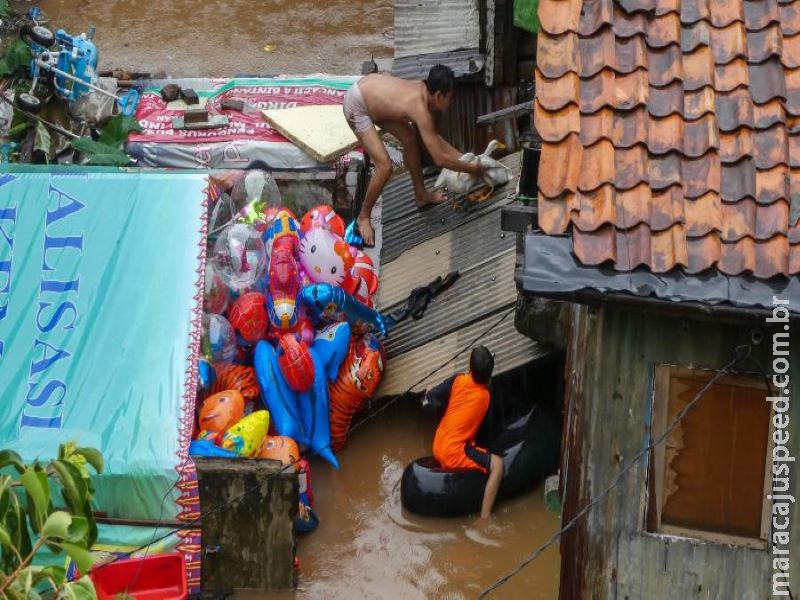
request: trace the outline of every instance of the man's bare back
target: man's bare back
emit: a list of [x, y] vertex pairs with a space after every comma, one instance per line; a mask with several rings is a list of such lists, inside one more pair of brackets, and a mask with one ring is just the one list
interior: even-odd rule
[[366, 246], [374, 244], [374, 232], [371, 222], [372, 209], [392, 172], [391, 161], [384, 145], [373, 125], [377, 125], [400, 140], [403, 148], [403, 157], [412, 179], [417, 210], [425, 210], [447, 199], [443, 194], [428, 192], [425, 188], [417, 139], [418, 134], [436, 164], [440, 167], [481, 176], [485, 169], [479, 164], [460, 161], [461, 154], [436, 133], [433, 113], [447, 110], [454, 98], [454, 75], [450, 69], [438, 64], [432, 68], [427, 81], [409, 81], [381, 74], [372, 74], [361, 78], [345, 95], [343, 107], [345, 117], [375, 166], [357, 221]]

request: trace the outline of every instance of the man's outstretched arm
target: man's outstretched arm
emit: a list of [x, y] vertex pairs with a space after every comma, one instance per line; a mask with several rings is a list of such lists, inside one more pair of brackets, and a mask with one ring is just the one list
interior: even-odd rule
[[424, 144], [437, 166], [455, 171], [481, 176], [485, 173], [485, 168], [476, 161], [471, 163], [460, 160], [461, 154], [441, 137], [435, 130], [433, 119], [427, 111], [422, 111], [418, 118], [415, 122], [419, 131]]

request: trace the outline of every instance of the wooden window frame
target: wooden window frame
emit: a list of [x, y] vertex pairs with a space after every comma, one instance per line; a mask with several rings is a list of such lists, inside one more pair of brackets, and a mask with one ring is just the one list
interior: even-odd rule
[[[771, 512], [771, 502], [765, 497], [772, 490], [772, 453], [774, 446], [774, 405], [770, 412], [763, 484], [760, 538], [754, 538], [662, 524], [663, 492], [666, 443], [666, 439], [650, 451], [648, 459], [649, 463], [643, 493], [645, 499], [642, 523], [643, 532], [655, 536], [683, 537], [698, 541], [741, 546], [767, 551]], [[669, 407], [670, 384], [673, 377], [687, 377], [697, 379], [700, 374], [709, 373], [709, 380], [716, 372], [712, 370], [665, 364], [655, 364], [651, 397], [652, 418], [650, 434], [651, 443], [660, 437], [669, 425], [666, 421]], [[761, 375], [730, 374], [720, 377], [716, 383], [762, 390], [765, 402], [768, 395], [776, 395], [771, 385], [768, 392]]]

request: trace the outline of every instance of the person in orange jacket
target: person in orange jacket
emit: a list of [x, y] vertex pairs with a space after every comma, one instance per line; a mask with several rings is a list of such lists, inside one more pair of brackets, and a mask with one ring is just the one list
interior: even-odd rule
[[480, 518], [489, 518], [504, 472], [504, 466], [501, 458], [476, 445], [475, 438], [488, 409], [490, 401], [489, 383], [494, 365], [493, 355], [484, 345], [472, 349], [469, 373], [454, 375], [427, 392], [423, 401], [423, 406], [448, 406], [436, 432], [433, 447], [434, 457], [444, 469], [475, 469], [489, 475], [484, 492]]

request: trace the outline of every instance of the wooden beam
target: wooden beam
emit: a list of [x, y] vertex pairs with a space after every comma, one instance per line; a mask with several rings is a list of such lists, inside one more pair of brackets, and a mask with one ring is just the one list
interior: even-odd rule
[[484, 115], [477, 117], [477, 123], [480, 127], [504, 120], [518, 117], [530, 112], [533, 107], [533, 101], [529, 101], [515, 105]]

